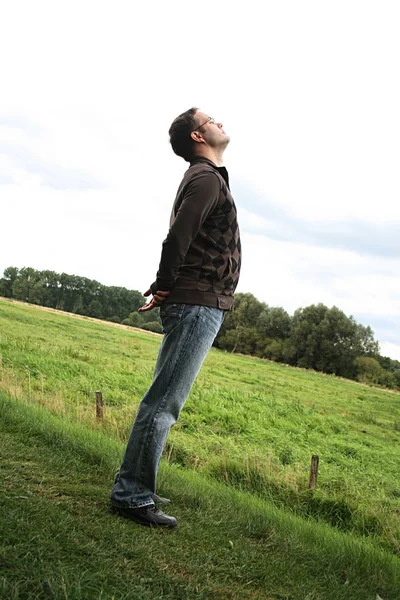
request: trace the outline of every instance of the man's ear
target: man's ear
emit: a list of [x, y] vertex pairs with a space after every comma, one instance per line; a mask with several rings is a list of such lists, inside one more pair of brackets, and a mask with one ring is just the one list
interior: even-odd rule
[[191, 137], [193, 141], [201, 143], [205, 143], [203, 142], [205, 141], [202, 135], [199, 131], [192, 131], [191, 133]]

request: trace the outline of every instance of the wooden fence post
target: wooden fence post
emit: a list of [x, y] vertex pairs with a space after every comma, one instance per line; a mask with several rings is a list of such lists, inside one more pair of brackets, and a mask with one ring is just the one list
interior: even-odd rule
[[309, 489], [315, 490], [317, 486], [319, 458], [317, 455], [313, 455], [311, 461], [309, 480], [308, 485]]
[[100, 391], [96, 391], [96, 417], [99, 419], [103, 419], [103, 403], [102, 392]]

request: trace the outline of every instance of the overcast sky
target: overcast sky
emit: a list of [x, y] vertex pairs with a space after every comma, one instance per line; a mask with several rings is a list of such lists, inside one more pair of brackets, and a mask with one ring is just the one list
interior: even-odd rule
[[168, 143], [168, 126], [177, 115], [194, 105], [222, 122], [232, 141], [225, 154], [242, 233], [243, 267], [238, 291], [250, 292], [271, 306], [282, 306], [292, 314], [296, 308], [320, 302], [335, 305], [364, 325], [371, 325], [385, 355], [400, 359], [400, 58], [400, 4], [396, 1], [224, 1], [193, 3], [175, 0], [150, 2], [26, 1], [13, 0], [0, 6], [1, 93], [0, 98], [0, 274], [8, 266], [27, 266], [85, 276], [108, 285], [119, 285], [144, 291], [154, 279], [176, 189], [188, 164], [173, 154]]

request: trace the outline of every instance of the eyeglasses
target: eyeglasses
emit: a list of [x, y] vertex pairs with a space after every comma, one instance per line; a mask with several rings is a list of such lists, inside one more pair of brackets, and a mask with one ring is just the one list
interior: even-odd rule
[[196, 131], [208, 123], [215, 124], [216, 124], [216, 122], [214, 118], [210, 117], [203, 123], [194, 129], [193, 131]]

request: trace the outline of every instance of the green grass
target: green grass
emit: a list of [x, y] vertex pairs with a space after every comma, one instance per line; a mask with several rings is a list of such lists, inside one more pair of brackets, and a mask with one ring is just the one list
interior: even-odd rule
[[[165, 452], [165, 461], [179, 474], [188, 469], [202, 481], [218, 481], [230, 498], [238, 490], [252, 493], [252, 502], [266, 501], [271, 510], [302, 517], [307, 527], [330, 525], [329, 531], [350, 533], [397, 557], [400, 552], [400, 484], [398, 476], [400, 464], [400, 394], [371, 388], [352, 382], [263, 360], [212, 350], [207, 358], [177, 425], [172, 429]], [[41, 405], [68, 423], [81, 423], [91, 435], [107, 435], [120, 449], [113, 468], [117, 466], [138, 404], [150, 382], [161, 336], [76, 317], [0, 299], [0, 387], [7, 395], [29, 403]], [[320, 456], [320, 471], [317, 491], [313, 495], [307, 488], [308, 472], [312, 453]], [[106, 403], [104, 422], [95, 422], [94, 394], [100, 388]]]
[[50, 414], [46, 409], [14, 399], [0, 390], [0, 447], [1, 455], [0, 502], [2, 514], [6, 515], [0, 535], [0, 597], [10, 599], [112, 599], [159, 600], [175, 599], [206, 600], [253, 599], [276, 600], [375, 600], [378, 595], [385, 600], [398, 600], [400, 596], [400, 559], [379, 549], [369, 540], [362, 540], [321, 524], [314, 524], [280, 510], [249, 494], [235, 490], [193, 471], [162, 462], [160, 476], [161, 491], [173, 499], [173, 512], [180, 525], [173, 531], [147, 529], [109, 514], [107, 507], [112, 478], [124, 445], [110, 436]]

